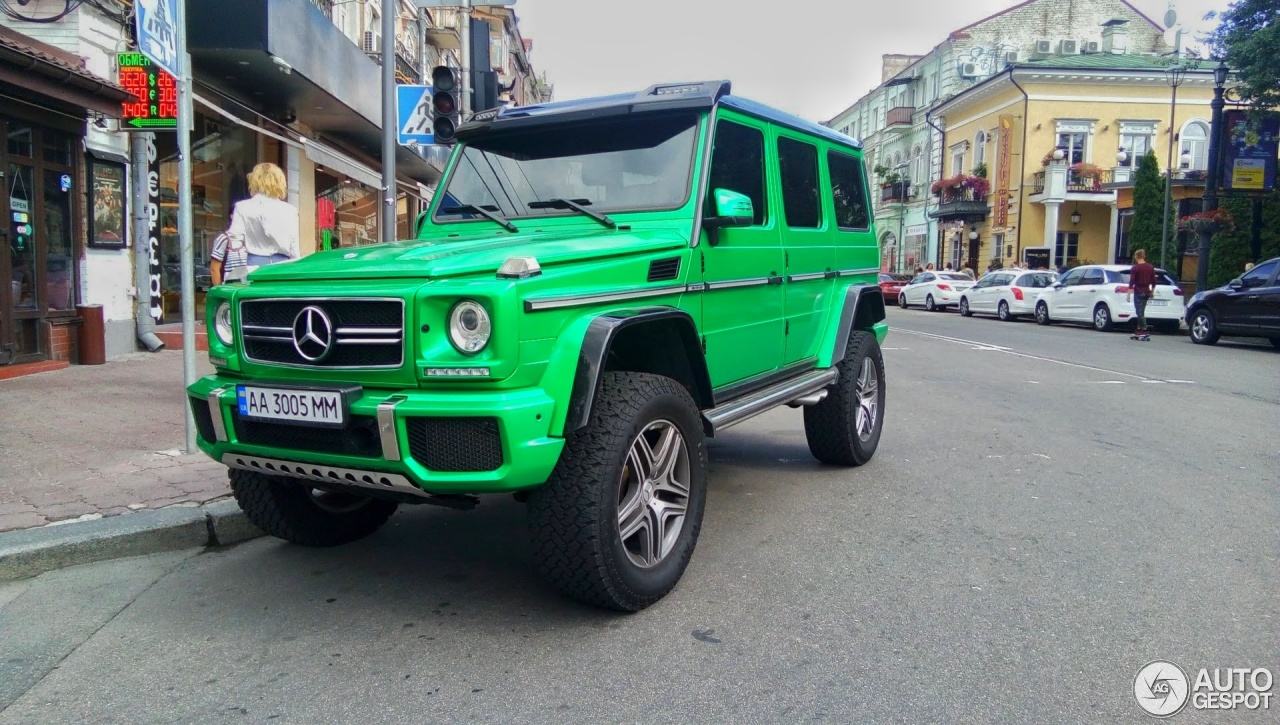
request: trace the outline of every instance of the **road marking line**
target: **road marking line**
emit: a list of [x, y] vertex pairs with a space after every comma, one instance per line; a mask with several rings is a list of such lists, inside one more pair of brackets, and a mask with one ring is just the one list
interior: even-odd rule
[[1169, 379], [1162, 382], [1178, 384], [1195, 384], [1195, 381], [1189, 380], [1173, 379]]
[[977, 346], [990, 348], [991, 350], [1023, 358], [1062, 365], [1112, 375], [1140, 380], [1148, 380], [1152, 379], [1145, 376], [1054, 359], [1015, 351], [1011, 348], [989, 345], [975, 341], [902, 328], [901, 326], [892, 328], [897, 332], [922, 336], [968, 346]]
[[1141, 382], [1148, 384], [1166, 384], [1166, 381], [1160, 380], [1144, 380]]

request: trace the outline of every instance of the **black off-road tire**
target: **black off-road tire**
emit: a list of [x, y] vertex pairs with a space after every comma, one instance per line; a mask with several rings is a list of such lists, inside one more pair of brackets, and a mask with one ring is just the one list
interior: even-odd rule
[[398, 503], [351, 494], [330, 494], [336, 505], [324, 509], [311, 492], [315, 489], [309, 481], [266, 475], [258, 472], [234, 469], [229, 471], [230, 485], [235, 498], [248, 519], [266, 533], [296, 544], [315, 547], [331, 547], [356, 541], [373, 533], [383, 525], [398, 508]]
[[[583, 603], [623, 611], [639, 611], [664, 597], [680, 579], [695, 549], [705, 507], [707, 456], [704, 430], [697, 405], [684, 387], [670, 378], [651, 374], [605, 372], [586, 427], [568, 434], [565, 448], [548, 482], [532, 492], [527, 503], [535, 567], [559, 591]], [[689, 493], [683, 526], [667, 557], [647, 569], [630, 560], [620, 534], [618, 519], [624, 464], [634, 440], [649, 424], [664, 420], [672, 423], [684, 438], [690, 470]]]
[[[882, 433], [885, 410], [886, 388], [882, 353], [874, 334], [866, 331], [855, 331], [851, 335], [845, 357], [835, 366], [839, 372], [839, 379], [822, 402], [804, 408], [804, 421], [807, 442], [812, 455], [821, 462], [834, 465], [859, 466], [871, 460], [877, 448]], [[856, 415], [860, 400], [859, 378], [865, 360], [870, 360], [876, 376], [876, 412], [871, 433], [864, 440], [857, 431]]]

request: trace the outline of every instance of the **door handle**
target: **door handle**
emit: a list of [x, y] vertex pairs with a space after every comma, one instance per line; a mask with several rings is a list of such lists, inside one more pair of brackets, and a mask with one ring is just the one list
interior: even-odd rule
[[772, 274], [768, 278], [768, 285], [779, 285], [783, 283], [783, 277], [779, 275], [770, 273]]

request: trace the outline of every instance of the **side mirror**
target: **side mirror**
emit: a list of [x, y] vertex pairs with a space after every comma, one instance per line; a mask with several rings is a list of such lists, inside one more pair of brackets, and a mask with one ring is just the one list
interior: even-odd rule
[[414, 226], [414, 236], [416, 237], [421, 234], [422, 229], [428, 217], [429, 211], [422, 211], [417, 215]]
[[1061, 289], [1066, 285], [1063, 283], [1059, 282], [1052, 285], [1053, 289]]
[[1244, 288], [1244, 283], [1242, 278], [1236, 278], [1231, 280], [1228, 284], [1229, 287], [1234, 290], [1239, 290]]
[[754, 219], [754, 208], [751, 199], [746, 195], [730, 190], [717, 188], [712, 191], [715, 215], [703, 218], [703, 227], [709, 231], [709, 241], [714, 245], [718, 243], [717, 230], [726, 227], [741, 227], [750, 226]]

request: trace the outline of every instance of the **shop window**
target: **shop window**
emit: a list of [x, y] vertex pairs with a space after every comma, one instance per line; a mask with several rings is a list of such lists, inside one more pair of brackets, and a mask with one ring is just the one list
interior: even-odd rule
[[47, 163], [70, 167], [72, 163], [72, 152], [73, 144], [72, 137], [45, 129], [42, 134], [43, 140], [43, 159]]
[[7, 188], [10, 214], [9, 229], [9, 244], [11, 284], [13, 307], [20, 310], [32, 310], [37, 308], [37, 276], [35, 230], [36, 192], [33, 167], [10, 163], [8, 167]]
[[34, 130], [30, 125], [10, 119], [8, 123], [7, 144], [7, 151], [9, 155], [30, 158], [34, 157]]
[[73, 310], [73, 282], [74, 276], [72, 222], [72, 196], [74, 192], [71, 175], [54, 170], [44, 169], [42, 173], [43, 179], [43, 211], [45, 246], [46, 293], [50, 310]]
[[1058, 232], [1056, 243], [1055, 258], [1058, 264], [1064, 264], [1077, 259], [1078, 255], [1079, 241], [1079, 233], [1073, 232]]

